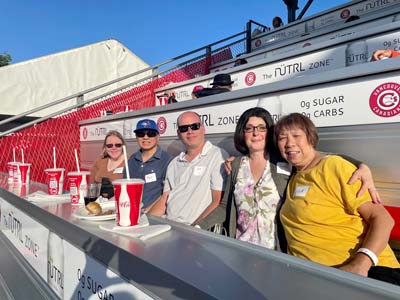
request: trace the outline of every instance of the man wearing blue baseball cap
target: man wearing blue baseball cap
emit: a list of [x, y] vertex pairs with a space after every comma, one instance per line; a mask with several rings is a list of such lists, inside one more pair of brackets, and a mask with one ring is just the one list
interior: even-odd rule
[[[167, 167], [172, 158], [172, 156], [157, 145], [160, 137], [157, 124], [152, 119], [143, 119], [138, 121], [134, 132], [136, 136], [136, 140], [140, 150], [132, 154], [128, 161], [128, 166], [131, 179], [132, 178], [142, 178], [145, 182], [142, 200], [144, 210], [148, 210], [152, 205], [163, 194], [164, 183]], [[126, 172], [124, 169], [124, 178], [126, 178]]]

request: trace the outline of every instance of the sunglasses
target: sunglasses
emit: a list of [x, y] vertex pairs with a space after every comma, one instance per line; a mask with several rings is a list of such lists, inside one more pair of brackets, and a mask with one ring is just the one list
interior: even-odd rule
[[106, 147], [110, 149], [113, 148], [114, 145], [116, 148], [121, 148], [123, 144], [121, 143], [117, 143], [115, 144], [106, 144]]
[[139, 131], [135, 133], [136, 135], [136, 137], [141, 137], [139, 138], [145, 137], [146, 134], [149, 137], [156, 137], [158, 133], [155, 131], [150, 130], [148, 131]]
[[201, 123], [197, 122], [199, 123], [195, 123], [187, 125], [182, 125], [178, 126], [178, 131], [181, 133], [187, 132], [189, 128], [192, 130], [199, 130], [201, 126]]

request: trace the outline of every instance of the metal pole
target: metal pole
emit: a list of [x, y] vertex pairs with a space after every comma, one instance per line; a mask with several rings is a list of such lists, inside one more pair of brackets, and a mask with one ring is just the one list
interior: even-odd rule
[[246, 23], [246, 53], [251, 53], [251, 20]]
[[302, 10], [297, 17], [296, 20], [300, 20], [304, 15], [308, 9], [311, 5], [313, 1], [314, 0], [308, 0], [308, 1]]

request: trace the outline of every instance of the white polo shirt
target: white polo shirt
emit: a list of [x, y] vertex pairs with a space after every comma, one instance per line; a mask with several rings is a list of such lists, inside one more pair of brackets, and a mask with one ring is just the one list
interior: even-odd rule
[[201, 153], [189, 163], [185, 158], [185, 153], [183, 152], [173, 159], [168, 167], [166, 177], [164, 184], [164, 192], [169, 191], [169, 196], [167, 202], [167, 208], [166, 212], [167, 218], [179, 222], [191, 224], [197, 219], [212, 202], [212, 197], [211, 190], [223, 191], [225, 185], [226, 175], [223, 164], [224, 160], [229, 156], [225, 150], [213, 145], [208, 140], [204, 146]]

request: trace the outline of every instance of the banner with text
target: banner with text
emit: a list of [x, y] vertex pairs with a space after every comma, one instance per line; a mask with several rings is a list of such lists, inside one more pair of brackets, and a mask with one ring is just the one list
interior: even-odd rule
[[28, 262], [45, 281], [47, 281], [47, 245], [49, 230], [45, 227], [30, 217], [1, 198], [0, 197], [1, 209], [1, 230], [8, 239]]
[[[256, 67], [231, 73], [231, 77], [234, 82], [232, 89], [237, 90], [292, 78], [298, 76], [318, 73], [369, 62], [374, 50], [390, 48], [396, 50], [400, 50], [400, 30], [392, 33], [374, 36], [367, 39], [358, 39], [346, 44], [335, 46], [325, 49], [293, 58], [257, 66]], [[175, 93], [177, 101], [182, 101], [191, 100], [191, 92], [194, 85], [190, 85], [177, 87], [175, 89], [166, 91], [169, 93]], [[195, 84], [206, 84], [206, 82], [199, 82]]]

